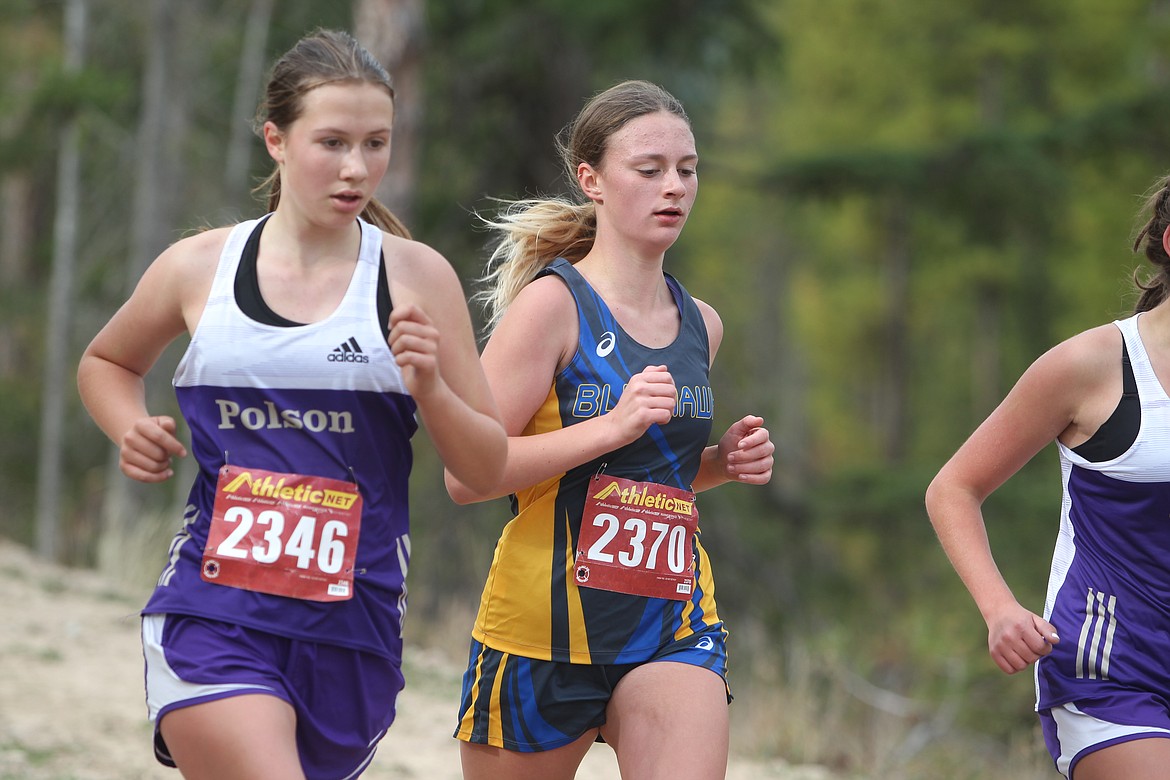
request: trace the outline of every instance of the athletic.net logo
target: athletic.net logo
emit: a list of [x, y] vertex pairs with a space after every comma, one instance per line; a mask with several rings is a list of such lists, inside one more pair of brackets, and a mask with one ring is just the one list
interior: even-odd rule
[[369, 357], [365, 355], [354, 337], [350, 337], [347, 341], [341, 343], [340, 345], [327, 355], [327, 360], [331, 362], [354, 363], [369, 363]]

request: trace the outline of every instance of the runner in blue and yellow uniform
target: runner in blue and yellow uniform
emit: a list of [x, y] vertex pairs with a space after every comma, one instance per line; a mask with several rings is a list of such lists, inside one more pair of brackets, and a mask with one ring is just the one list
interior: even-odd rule
[[503, 483], [489, 495], [473, 491], [448, 474], [448, 487], [458, 502], [511, 494], [516, 514], [499, 539], [475, 624], [458, 725], [465, 778], [572, 778], [588, 747], [600, 736], [615, 749], [624, 777], [721, 778], [726, 770], [728, 733], [725, 630], [716, 608], [711, 566], [700, 541], [697, 492], [731, 480], [760, 485], [770, 480], [773, 446], [759, 416], [742, 417], [712, 446], [713, 395], [707, 375], [723, 335], [719, 316], [662, 269], [665, 252], [677, 239], [693, 205], [697, 186], [697, 156], [688, 118], [679, 102], [655, 84], [626, 81], [594, 97], [570, 126], [561, 153], [587, 200], [581, 203], [558, 200], [520, 201], [493, 224], [502, 234], [489, 274], [492, 334], [483, 353], [484, 367], [510, 437]]

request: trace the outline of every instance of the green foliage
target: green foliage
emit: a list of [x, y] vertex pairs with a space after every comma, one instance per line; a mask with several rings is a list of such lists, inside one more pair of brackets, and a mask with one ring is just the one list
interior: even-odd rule
[[[497, 206], [491, 199], [562, 193], [566, 189], [553, 140], [590, 94], [626, 78], [645, 78], [659, 81], [701, 111], [721, 86], [720, 77], [743, 70], [777, 45], [774, 35], [758, 21], [757, 3], [749, 0], [628, 3], [618, 0], [583, 3], [561, 0], [533, 5], [512, 0], [470, 0], [426, 5], [429, 38], [442, 44], [432, 48], [425, 74], [428, 96], [424, 133], [427, 139], [422, 168], [433, 173], [420, 183], [418, 233], [433, 240], [467, 278], [479, 274], [485, 238], [474, 231], [470, 211], [492, 212]], [[707, 123], [696, 122], [699, 134]]]
[[[933, 714], [960, 700], [951, 731], [901, 765], [905, 777], [968, 776], [956, 756], [1011, 755], [1022, 741], [1036, 745], [1029, 681], [1002, 675], [987, 658], [983, 623], [935, 540], [921, 502], [930, 477], [1036, 357], [1055, 343], [1132, 308], [1132, 272], [1144, 262], [1129, 251], [1144, 193], [1168, 169], [1163, 129], [1170, 124], [1170, 16], [1154, 14], [1149, 0], [1115, 0], [1105, 14], [1094, 0], [980, 0], [974, 3], [855, 0], [686, 0], [678, 2], [460, 0], [427, 3], [423, 68], [425, 112], [414, 233], [446, 254], [465, 280], [478, 276], [485, 249], [471, 212], [494, 210], [493, 199], [563, 191], [552, 140], [590, 94], [626, 77], [655, 79], [685, 100], [702, 157], [699, 206], [666, 262], [689, 290], [718, 309], [726, 330], [713, 372], [719, 431], [749, 411], [763, 415], [778, 447], [776, 475], [768, 488], [725, 487], [702, 496], [702, 527], [719, 583], [720, 606], [745, 667], [789, 682], [805, 672], [806, 716], [856, 734], [855, 745], [824, 753], [841, 768], [861, 771], [883, 737], [879, 721], [848, 687], [859, 680], [920, 702]], [[62, 121], [76, 117], [83, 136], [84, 192], [74, 348], [77, 352], [125, 295], [137, 122], [148, 32], [141, 3], [105, 0], [92, 16], [85, 69], [72, 77], [62, 72], [59, 3], [8, 2], [0, 12], [0, 179], [25, 178], [32, 248], [0, 289], [0, 490], [6, 498], [0, 533], [30, 540], [43, 302], [51, 252], [56, 143]], [[223, 203], [220, 180], [225, 140], [244, 117], [230, 116], [246, 4], [214, 0], [186, 5], [185, 75], [170, 87], [189, 91], [192, 130], [178, 154], [187, 166], [172, 190], [186, 218], [172, 232], [256, 211], [254, 203]], [[456, 508], [444, 495], [439, 464], [420, 433], [412, 497], [415, 518], [411, 621], [474, 608], [497, 533], [510, 515], [506, 501]], [[985, 509], [996, 559], [1022, 602], [1039, 609], [1056, 525], [1059, 477], [1047, 451], [988, 499]], [[69, 525], [79, 548], [91, 543], [109, 446], [74, 400], [71, 410]], [[351, 27], [350, 3], [280, 2], [266, 48], [274, 56], [314, 26]], [[799, 647], [819, 661], [775, 660], [763, 648]], [[270, 169], [257, 143], [253, 177]], [[797, 739], [772, 749], [801, 750]]]
[[34, 165], [54, 153], [58, 147], [58, 131], [64, 122], [91, 113], [109, 113], [120, 104], [124, 104], [131, 86], [129, 81], [94, 70], [84, 70], [77, 74], [68, 74], [58, 69], [46, 72], [34, 93], [26, 97], [27, 105], [13, 106], [13, 115], [21, 118], [20, 125], [8, 137], [0, 136], [0, 170], [15, 171]]

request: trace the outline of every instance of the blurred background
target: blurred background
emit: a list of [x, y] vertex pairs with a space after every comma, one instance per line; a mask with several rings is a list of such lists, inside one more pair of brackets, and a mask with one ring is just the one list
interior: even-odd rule
[[[725, 319], [726, 335], [713, 375], [718, 431], [749, 411], [763, 415], [778, 446], [776, 475], [768, 488], [724, 487], [702, 496], [702, 525], [731, 634], [734, 749], [861, 777], [1054, 777], [1036, 726], [1030, 673], [1007, 678], [989, 661], [981, 618], [938, 546], [921, 503], [929, 479], [1037, 355], [1076, 332], [1130, 312], [1137, 259], [1130, 250], [1146, 192], [1170, 167], [1170, 0], [1091, 0], [543, 0], [3, 0], [0, 4], [0, 535], [53, 560], [145, 587], [154, 579], [185, 502], [189, 471], [161, 487], [132, 484], [117, 472], [116, 452], [80, 407], [73, 378], [79, 354], [162, 248], [190, 231], [260, 215], [264, 207], [250, 192], [271, 166], [250, 124], [270, 63], [317, 25], [349, 29], [389, 67], [398, 93], [393, 164], [381, 196], [415, 233], [450, 258], [471, 293], [487, 255], [475, 213], [492, 214], [496, 199], [566, 192], [552, 140], [589, 95], [627, 77], [656, 80], [683, 100], [692, 118], [702, 161], [699, 204], [666, 266]], [[510, 515], [506, 500], [465, 508], [450, 503], [424, 430], [416, 439], [410, 631], [412, 641], [460, 658], [497, 534]], [[986, 509], [994, 551], [1020, 601], [1040, 611], [1058, 519], [1059, 469], [1049, 448], [993, 496]], [[182, 342], [155, 367], [149, 389], [152, 411], [177, 414], [169, 382]]]

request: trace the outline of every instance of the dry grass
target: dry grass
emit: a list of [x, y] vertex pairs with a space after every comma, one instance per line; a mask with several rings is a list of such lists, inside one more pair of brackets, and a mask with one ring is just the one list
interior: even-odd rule
[[[731, 682], [736, 699], [732, 707], [732, 752], [739, 762], [739, 776], [752, 778], [783, 777], [792, 780], [875, 778], [906, 780], [1009, 778], [1016, 780], [1056, 780], [1036, 725], [1004, 739], [960, 727], [960, 711], [970, 693], [960, 673], [939, 698], [927, 700], [876, 687], [854, 672], [839, 655], [822, 649], [810, 638], [786, 637], [782, 645], [760, 628], [737, 624], [733, 636]], [[439, 600], [417, 593], [406, 621], [406, 641], [416, 649], [407, 662], [412, 672], [412, 693], [444, 699], [436, 719], [446, 731], [457, 693], [457, 674], [465, 662], [477, 594]], [[113, 542], [122, 551], [119, 564], [92, 581], [113, 592], [144, 597], [152, 586], [175, 527], [173, 514], [138, 519], [126, 538]], [[50, 567], [74, 588], [85, 578]], [[91, 599], [98, 595], [93, 585], [86, 589]], [[133, 613], [133, 609], [121, 606], [119, 612]]]
[[1025, 732], [1014, 734], [1005, 741], [965, 729], [957, 724], [966, 693], [958, 676], [940, 700], [923, 700], [876, 687], [852, 672], [844, 661], [798, 638], [789, 640], [781, 650], [761, 636], [741, 629], [735, 636], [746, 663], [735, 671], [736, 701], [732, 708], [733, 748], [740, 755], [757, 757], [782, 756], [792, 762], [827, 767], [839, 777], [909, 780], [970, 779], [1055, 780], [1058, 776], [1043, 745], [1037, 722]]

